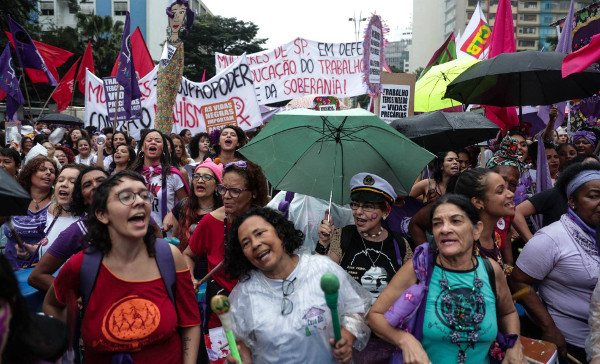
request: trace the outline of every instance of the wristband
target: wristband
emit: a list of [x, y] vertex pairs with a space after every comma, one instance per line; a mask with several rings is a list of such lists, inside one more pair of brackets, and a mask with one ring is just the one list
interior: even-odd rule
[[315, 253], [322, 255], [327, 255], [329, 250], [329, 246], [326, 247], [319, 242], [316, 245], [315, 249]]

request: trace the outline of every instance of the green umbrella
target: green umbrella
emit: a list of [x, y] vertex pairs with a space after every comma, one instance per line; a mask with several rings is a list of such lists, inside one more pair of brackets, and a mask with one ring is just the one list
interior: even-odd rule
[[245, 157], [261, 166], [266, 176], [275, 188], [299, 193], [344, 204], [350, 202], [349, 182], [352, 176], [361, 172], [373, 173], [387, 180], [399, 195], [408, 194], [416, 178], [427, 163], [433, 159], [434, 155], [414, 143], [373, 114], [361, 109], [355, 109], [339, 111], [316, 111], [304, 109], [297, 109], [276, 114], [263, 130], [248, 144], [239, 150]]

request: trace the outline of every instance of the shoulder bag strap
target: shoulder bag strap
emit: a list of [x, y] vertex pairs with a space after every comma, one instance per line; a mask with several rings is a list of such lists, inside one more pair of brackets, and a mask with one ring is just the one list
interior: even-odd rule
[[155, 242], [155, 258], [162, 278], [171, 301], [176, 308], [174, 291], [176, 280], [176, 273], [174, 260], [169, 243], [166, 240], [157, 238]]

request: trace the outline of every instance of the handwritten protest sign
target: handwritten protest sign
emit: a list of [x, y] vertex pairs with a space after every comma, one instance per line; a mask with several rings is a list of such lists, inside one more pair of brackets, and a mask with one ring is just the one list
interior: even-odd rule
[[383, 28], [381, 18], [377, 15], [372, 15], [364, 35], [363, 45], [365, 49], [365, 54], [363, 60], [363, 64], [364, 78], [368, 92], [373, 97], [375, 97], [381, 93], [381, 75], [384, 58], [384, 47], [385, 41], [382, 30]]
[[[116, 118], [117, 122], [123, 122], [127, 120], [127, 116], [124, 107], [124, 91], [122, 87], [120, 87], [115, 77], [103, 77], [104, 90], [109, 121], [110, 123], [114, 123], [115, 115], [115, 109], [116, 111]], [[131, 100], [131, 114], [130, 119], [140, 119], [142, 114], [142, 109], [140, 99]]]
[[[172, 131], [178, 133], [185, 128], [190, 129], [193, 134], [207, 130], [206, 106], [227, 102], [229, 108], [233, 103], [234, 109], [234, 118], [230, 124], [235, 124], [246, 130], [262, 125], [262, 120], [254, 89], [251, 72], [245, 56], [239, 58], [228, 67], [206, 82], [199, 83], [183, 78], [173, 109], [174, 126]], [[128, 123], [130, 136], [139, 139], [141, 129], [153, 127], [157, 97], [157, 66], [143, 78], [138, 81], [142, 95], [141, 102], [141, 119], [117, 120], [116, 129], [126, 131]], [[88, 72], [86, 78], [85, 126], [94, 126], [99, 129], [106, 127], [112, 127], [112, 117], [107, 114], [107, 98], [102, 80]]]
[[[311, 94], [342, 97], [356, 96], [366, 93], [366, 87], [362, 79], [363, 67], [362, 63], [363, 53], [363, 42], [339, 43], [329, 43], [312, 41], [301, 38], [297, 38], [293, 41], [269, 51], [251, 54], [247, 56], [254, 83], [257, 98], [260, 105], [283, 101]], [[215, 61], [217, 73], [234, 63], [238, 57], [215, 52]]]
[[380, 100], [378, 116], [383, 120], [389, 123], [397, 119], [413, 115], [414, 109], [414, 93], [416, 78], [414, 74], [398, 74], [382, 73], [382, 92], [379, 98]]

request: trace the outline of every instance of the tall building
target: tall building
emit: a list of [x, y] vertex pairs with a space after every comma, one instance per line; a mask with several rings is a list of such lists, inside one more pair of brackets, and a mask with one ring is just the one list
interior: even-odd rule
[[[473, 13], [478, 1], [485, 15], [489, 25], [493, 27], [499, 0], [413, 0], [413, 36], [412, 47], [410, 51], [410, 71], [425, 66], [433, 54], [443, 43], [453, 30], [456, 36], [459, 31], [463, 32]], [[570, 0], [511, 0], [517, 50], [548, 50], [551, 46], [548, 38], [557, 36], [556, 28], [550, 24], [566, 16], [570, 5]], [[595, 0], [576, 0], [575, 5], [576, 10], [585, 7]]]
[[404, 29], [400, 31], [399, 38], [401, 40], [389, 42], [385, 50], [385, 59], [388, 65], [396, 67], [404, 72], [408, 72], [409, 68], [409, 49], [411, 45], [412, 39], [412, 29]]
[[[131, 32], [138, 26], [144, 37], [153, 60], [159, 60], [162, 50], [161, 44], [166, 41], [166, 29], [168, 24], [165, 9], [172, 1], [166, 0], [162, 1], [152, 0], [38, 0], [39, 12], [38, 22], [44, 28], [55, 27], [76, 27], [77, 22], [76, 13], [95, 14], [102, 16], [111, 16], [114, 21], [125, 21], [126, 10], [130, 12]], [[198, 15], [212, 13], [201, 0], [190, 0], [190, 7]]]

